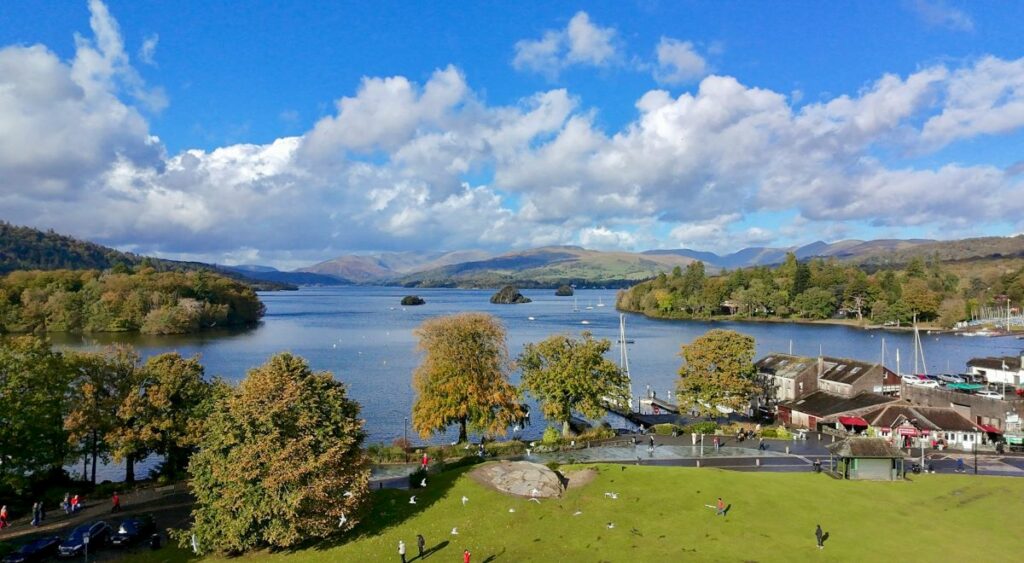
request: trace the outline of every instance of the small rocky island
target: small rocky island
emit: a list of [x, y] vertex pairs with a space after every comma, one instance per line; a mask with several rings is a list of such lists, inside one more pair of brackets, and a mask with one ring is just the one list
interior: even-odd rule
[[494, 304], [517, 304], [530, 303], [532, 300], [524, 296], [513, 285], [507, 285], [500, 290], [491, 297], [490, 302]]
[[574, 291], [572, 287], [568, 285], [562, 285], [557, 288], [555, 292], [555, 296], [574, 296]]
[[427, 302], [419, 296], [412, 295], [408, 295], [403, 297], [401, 301], [401, 306], [416, 306], [425, 304]]

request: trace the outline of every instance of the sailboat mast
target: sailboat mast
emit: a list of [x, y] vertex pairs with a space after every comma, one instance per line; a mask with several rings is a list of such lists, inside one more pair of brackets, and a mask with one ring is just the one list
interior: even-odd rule
[[626, 377], [629, 386], [630, 402], [630, 409], [632, 412], [632, 402], [633, 398], [632, 383], [629, 367], [627, 345], [625, 327], [625, 314], [620, 314], [620, 333], [619, 337], [620, 353], [620, 367]]

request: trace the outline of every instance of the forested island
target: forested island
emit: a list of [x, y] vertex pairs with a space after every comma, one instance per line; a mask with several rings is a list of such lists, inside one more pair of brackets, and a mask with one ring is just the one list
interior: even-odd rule
[[15, 271], [0, 278], [0, 333], [57, 332], [141, 332], [151, 334], [179, 334], [196, 332], [206, 328], [253, 325], [263, 316], [264, 306], [252, 288], [238, 281], [205, 271], [161, 272], [144, 266], [131, 271], [122, 266], [107, 271], [91, 270]]
[[947, 327], [979, 315], [983, 308], [1006, 307], [1006, 300], [1019, 304], [1024, 297], [1024, 266], [1018, 259], [1000, 259], [942, 263], [935, 259], [914, 258], [901, 267], [875, 270], [819, 258], [801, 262], [791, 252], [780, 266], [739, 269], [710, 276], [699, 261], [620, 292], [616, 301], [619, 309], [661, 318], [702, 319], [725, 317], [758, 320], [790, 319], [799, 320], [849, 319], [877, 324], [909, 323], [915, 319]]

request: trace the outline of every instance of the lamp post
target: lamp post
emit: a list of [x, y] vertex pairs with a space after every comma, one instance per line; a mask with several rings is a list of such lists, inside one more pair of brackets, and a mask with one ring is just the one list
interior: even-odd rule
[[408, 451], [409, 447], [408, 434], [408, 428], [409, 418], [405, 416], [404, 420], [405, 424], [404, 425], [404, 435], [403, 450], [406, 464], [408, 462]]
[[978, 473], [978, 439], [973, 442], [974, 446], [974, 474], [977, 475]]

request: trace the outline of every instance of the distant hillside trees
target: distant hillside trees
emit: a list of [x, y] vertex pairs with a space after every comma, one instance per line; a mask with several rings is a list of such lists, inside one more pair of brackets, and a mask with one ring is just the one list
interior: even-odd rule
[[220, 275], [202, 271], [184, 272], [158, 272], [150, 268], [143, 268], [134, 273], [103, 272], [92, 270], [16, 271], [0, 279], [0, 333], [39, 332], [113, 332], [136, 331], [152, 334], [178, 334], [195, 332], [207, 327], [249, 325], [258, 321], [265, 310], [253, 288]]
[[786, 318], [825, 319], [839, 317], [882, 323], [910, 323], [915, 318], [951, 326], [976, 314], [982, 305], [1004, 303], [1007, 298], [1018, 304], [1024, 297], [1024, 271], [1019, 262], [1010, 262], [1011, 267], [988, 267], [984, 261], [977, 264], [941, 264], [937, 260], [911, 259], [903, 269], [888, 269], [869, 272], [856, 265], [843, 264], [833, 259], [816, 259], [800, 262], [790, 253], [778, 267], [757, 267], [724, 272], [716, 276], [707, 276], [701, 262], [695, 262], [668, 275], [664, 274], [619, 293], [617, 305], [620, 309], [669, 318], [706, 318], [727, 315], [755, 318]]

